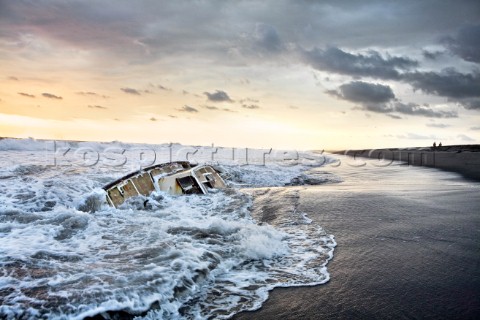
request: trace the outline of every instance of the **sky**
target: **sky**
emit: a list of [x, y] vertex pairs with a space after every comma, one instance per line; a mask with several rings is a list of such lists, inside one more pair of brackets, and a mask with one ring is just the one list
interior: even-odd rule
[[480, 1], [437, 0], [367, 1], [293, 1], [271, 0], [247, 1], [69, 0], [0, 0], [0, 136], [25, 138], [160, 143], [176, 142], [192, 145], [210, 145], [236, 147], [307, 149], [344, 149], [429, 146], [435, 141], [444, 145], [480, 143]]

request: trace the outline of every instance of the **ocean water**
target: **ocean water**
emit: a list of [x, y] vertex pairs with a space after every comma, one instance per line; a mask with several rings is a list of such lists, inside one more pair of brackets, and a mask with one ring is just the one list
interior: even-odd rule
[[[340, 177], [317, 169], [335, 160], [319, 153], [189, 146], [176, 144], [146, 145], [120, 143], [64, 142], [4, 139], [0, 143], [0, 319], [82, 319], [90, 317], [150, 319], [225, 319], [241, 311], [258, 309], [268, 297], [269, 290], [278, 287], [319, 285], [329, 280], [327, 265], [333, 255], [335, 244], [334, 236], [298, 209], [298, 186], [339, 183]], [[186, 160], [214, 165], [225, 178], [229, 188], [205, 195], [175, 196], [153, 192], [146, 207], [144, 197], [131, 199], [117, 209], [107, 206], [102, 186], [128, 173], [149, 165], [175, 160]], [[253, 206], [256, 199], [258, 203], [269, 203], [268, 210]]]

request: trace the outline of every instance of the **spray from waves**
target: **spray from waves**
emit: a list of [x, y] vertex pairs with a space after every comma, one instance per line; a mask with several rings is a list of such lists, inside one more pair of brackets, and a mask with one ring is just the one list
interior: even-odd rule
[[[268, 290], [278, 286], [314, 285], [328, 281], [327, 262], [333, 256], [334, 238], [298, 210], [298, 196], [293, 189], [254, 189], [250, 192], [236, 188], [207, 195], [175, 196], [154, 193], [148, 198], [131, 199], [120, 208], [114, 209], [105, 205], [103, 191], [97, 188], [111, 178], [108, 168], [84, 168], [76, 171], [69, 167], [37, 168], [29, 160], [0, 168], [0, 175], [8, 177], [0, 180], [0, 189], [9, 191], [1, 194], [0, 219], [0, 315], [5, 318], [78, 318], [102, 315], [106, 317], [118, 315], [151, 319], [174, 318], [226, 318], [240, 311], [259, 308], [268, 295]], [[301, 166], [282, 166], [275, 164], [264, 166], [238, 166], [226, 163], [222, 169], [235, 186], [256, 186], [261, 181], [263, 187], [282, 186], [315, 164]], [[274, 176], [281, 169], [284, 175]]]

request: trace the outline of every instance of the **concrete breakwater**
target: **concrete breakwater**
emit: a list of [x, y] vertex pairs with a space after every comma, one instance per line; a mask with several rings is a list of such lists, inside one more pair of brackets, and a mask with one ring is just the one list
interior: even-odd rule
[[399, 161], [407, 165], [431, 167], [459, 173], [468, 179], [480, 180], [480, 145], [457, 145], [455, 146], [450, 146], [418, 148], [397, 148], [375, 149], [351, 150], [337, 151], [332, 153], [346, 155], [354, 158], [363, 157], [380, 160], [384, 165], [388, 165], [389, 161]]

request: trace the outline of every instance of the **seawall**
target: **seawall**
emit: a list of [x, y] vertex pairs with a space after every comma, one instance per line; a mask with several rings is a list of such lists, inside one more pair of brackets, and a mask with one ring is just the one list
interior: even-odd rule
[[341, 154], [353, 157], [363, 157], [381, 160], [386, 160], [399, 161], [409, 165], [431, 167], [459, 173], [467, 178], [480, 181], [480, 145], [466, 145], [462, 146], [451, 146], [419, 148], [406, 148], [402, 149], [398, 148], [376, 149], [350, 150], [336, 151], [331, 153]]

